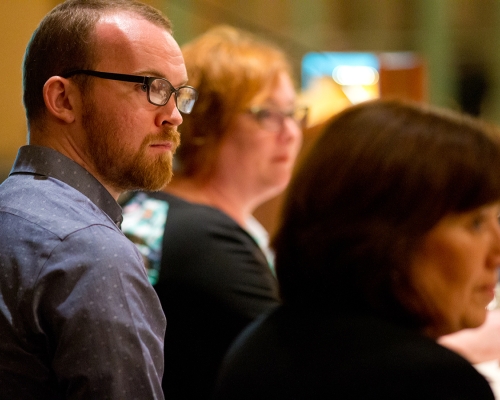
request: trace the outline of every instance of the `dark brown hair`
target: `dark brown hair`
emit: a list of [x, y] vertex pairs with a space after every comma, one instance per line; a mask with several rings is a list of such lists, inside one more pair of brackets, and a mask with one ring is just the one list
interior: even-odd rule
[[[96, 48], [97, 44], [93, 35], [95, 25], [104, 14], [114, 12], [129, 12], [145, 19], [163, 28], [171, 34], [171, 25], [168, 19], [153, 7], [134, 0], [67, 0], [56, 7], [46, 15], [32, 36], [26, 50], [23, 69], [23, 96], [28, 124], [38, 122], [44, 114], [45, 108], [43, 97], [43, 87], [46, 81], [52, 76], [60, 76], [72, 70], [81, 69], [91, 69], [96, 62]], [[74, 79], [84, 90], [87, 80], [86, 76], [78, 76]]]
[[377, 100], [349, 108], [332, 119], [291, 182], [285, 202], [281, 225], [274, 240], [277, 273], [284, 301], [299, 304], [323, 303], [331, 309], [345, 310], [355, 307], [374, 310], [383, 314], [407, 318], [410, 323], [424, 324], [425, 316], [411, 315], [413, 310], [409, 302], [416, 300], [408, 276], [410, 262], [423, 237], [440, 219], [449, 214], [464, 212], [500, 199], [500, 144], [497, 130], [469, 117], [452, 112], [415, 104]]
[[230, 26], [222, 25], [211, 29], [205, 33], [182, 47], [184, 59], [189, 79], [189, 84], [197, 88], [199, 95], [196, 105], [191, 114], [183, 116], [183, 123], [179, 129], [182, 136], [182, 144], [176, 153], [177, 173], [182, 176], [202, 176], [211, 172], [217, 148], [234, 117], [248, 107], [260, 104], [252, 104], [272, 91], [280, 73], [285, 72], [291, 76], [291, 69], [285, 55], [280, 49], [248, 32]]

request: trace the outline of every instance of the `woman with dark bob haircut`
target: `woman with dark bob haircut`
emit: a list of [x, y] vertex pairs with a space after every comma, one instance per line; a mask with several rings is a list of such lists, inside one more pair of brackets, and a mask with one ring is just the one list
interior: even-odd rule
[[286, 199], [280, 227], [274, 241], [277, 274], [284, 303], [274, 312], [252, 324], [237, 340], [228, 354], [221, 372], [216, 399], [309, 399], [313, 398], [442, 399], [494, 399], [487, 381], [464, 358], [436, 343], [438, 337], [466, 328], [477, 327], [485, 321], [487, 304], [493, 299], [500, 256], [500, 135], [497, 130], [469, 117], [423, 105], [377, 100], [349, 108], [332, 119], [293, 179]]

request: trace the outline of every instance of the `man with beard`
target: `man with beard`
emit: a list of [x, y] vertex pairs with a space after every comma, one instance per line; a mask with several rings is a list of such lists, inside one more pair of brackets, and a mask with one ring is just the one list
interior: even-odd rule
[[121, 209], [116, 201], [122, 192], [136, 189], [159, 190], [171, 179], [172, 155], [179, 143], [177, 127], [183, 121], [180, 112], [189, 113], [197, 97], [196, 90], [186, 85], [187, 76], [181, 52], [171, 33], [170, 22], [156, 9], [132, 0], [68, 0], [55, 8], [43, 19], [29, 43], [24, 60], [24, 102], [27, 116], [29, 144], [20, 149], [10, 175], [0, 187], [0, 379], [2, 399], [60, 399], [65, 398], [162, 399], [163, 347], [165, 319], [154, 291], [148, 281], [140, 253], [121, 231]]

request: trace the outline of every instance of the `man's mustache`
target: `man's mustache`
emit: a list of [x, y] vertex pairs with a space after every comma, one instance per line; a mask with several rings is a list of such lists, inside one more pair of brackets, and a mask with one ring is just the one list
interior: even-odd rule
[[176, 128], [169, 128], [156, 135], [150, 135], [146, 143], [146, 146], [152, 143], [160, 141], [169, 141], [173, 143], [173, 152], [180, 144], [180, 134], [177, 130]]

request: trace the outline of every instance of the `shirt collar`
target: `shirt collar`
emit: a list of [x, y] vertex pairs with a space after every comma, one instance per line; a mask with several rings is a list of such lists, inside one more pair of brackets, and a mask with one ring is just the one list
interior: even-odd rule
[[20, 148], [12, 169], [9, 175], [27, 173], [54, 178], [67, 184], [80, 192], [87, 197], [112, 219], [119, 228], [122, 221], [122, 209], [111, 195], [97, 179], [85, 169], [74, 161], [53, 149], [41, 146], [27, 145]]

